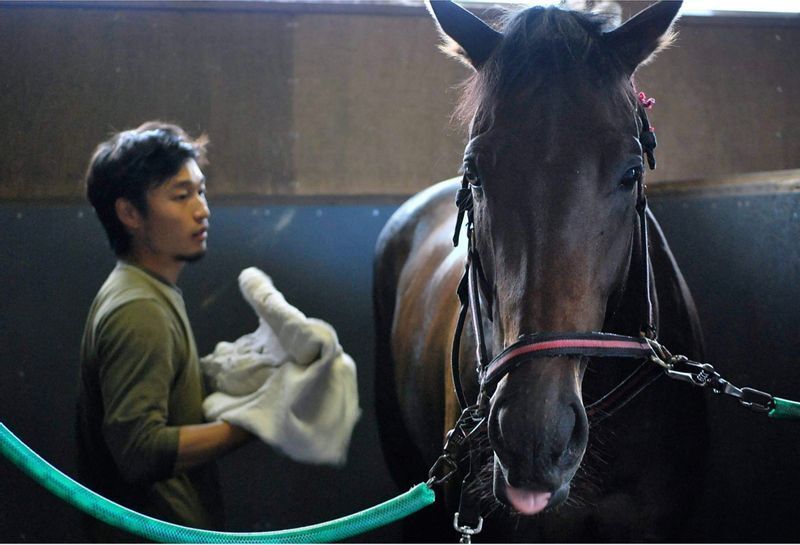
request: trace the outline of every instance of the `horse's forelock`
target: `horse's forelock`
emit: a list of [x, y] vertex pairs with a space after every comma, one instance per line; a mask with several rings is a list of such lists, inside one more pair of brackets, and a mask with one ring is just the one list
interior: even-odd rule
[[601, 34], [616, 24], [617, 14], [608, 11], [601, 13], [570, 11], [555, 7], [537, 7], [505, 12], [501, 26], [504, 38], [488, 61], [463, 84], [461, 99], [454, 114], [457, 119], [465, 124], [474, 118], [476, 125], [491, 126], [492, 106], [498, 98], [508, 95], [521, 87], [534, 88], [544, 82], [555, 71], [581, 63], [592, 69], [598, 68], [606, 59], [606, 53], [600, 42]]

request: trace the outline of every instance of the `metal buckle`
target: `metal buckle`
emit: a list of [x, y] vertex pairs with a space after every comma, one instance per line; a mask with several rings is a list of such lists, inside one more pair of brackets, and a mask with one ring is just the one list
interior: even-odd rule
[[768, 393], [750, 388], [738, 388], [723, 378], [710, 364], [694, 362], [681, 355], [673, 355], [664, 347], [655, 341], [646, 339], [652, 350], [651, 360], [663, 367], [665, 372], [670, 378], [686, 382], [699, 387], [710, 387], [714, 393], [737, 398], [741, 405], [755, 412], [764, 413], [771, 411], [775, 406], [774, 397]]
[[457, 511], [454, 516], [453, 525], [454, 529], [461, 534], [460, 543], [463, 544], [471, 544], [471, 538], [482, 531], [483, 523], [483, 517], [478, 516], [478, 522], [476, 527], [472, 527], [459, 524], [459, 514]]
[[[426, 483], [428, 487], [442, 484], [450, 479], [458, 470], [458, 463], [448, 454], [442, 454], [436, 461], [429, 471], [429, 478]], [[436, 476], [444, 470], [444, 473], [439, 476]]]
[[[462, 450], [474, 435], [482, 430], [486, 419], [484, 412], [480, 406], [472, 405], [464, 410], [452, 430], [447, 433], [443, 449], [443, 453], [436, 461], [429, 471], [428, 486], [442, 484], [451, 478], [458, 470], [458, 462], [462, 457]], [[439, 475], [443, 469], [443, 474]]]
[[740, 389], [742, 396], [740, 399], [741, 404], [751, 410], [761, 413], [765, 413], [770, 411], [775, 408], [775, 402], [773, 396], [765, 392], [746, 387]]
[[748, 387], [738, 388], [717, 374], [709, 384], [715, 393], [727, 395], [736, 398], [741, 405], [755, 412], [762, 413], [766, 413], [774, 409], [775, 405], [774, 399], [772, 395], [765, 392], [753, 389]]
[[[669, 367], [665, 369], [666, 374], [671, 378], [691, 383], [696, 386], [703, 387], [710, 385], [714, 387], [714, 382], [721, 378], [720, 376], [710, 364], [700, 363], [690, 361], [684, 356], [673, 356], [668, 363]], [[675, 368], [682, 367], [689, 370], [680, 371]]]
[[672, 354], [663, 346], [655, 340], [650, 338], [643, 333], [640, 335], [648, 344], [652, 353], [649, 359], [666, 370], [671, 368], [669, 361], [672, 358]]
[[662, 345], [656, 341], [645, 337], [645, 340], [651, 348], [652, 353], [649, 359], [663, 368], [665, 372], [670, 378], [690, 383], [696, 386], [703, 387], [710, 385], [713, 387], [720, 381], [724, 382], [711, 364], [700, 363], [689, 360], [686, 356], [680, 355], [674, 355]]

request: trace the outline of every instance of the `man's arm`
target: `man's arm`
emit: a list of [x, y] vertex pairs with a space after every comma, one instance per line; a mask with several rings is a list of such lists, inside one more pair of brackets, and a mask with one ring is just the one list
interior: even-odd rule
[[169, 329], [170, 325], [161, 306], [150, 300], [136, 300], [121, 307], [107, 317], [102, 324], [100, 343], [102, 358], [99, 374], [105, 410], [103, 429], [104, 438], [123, 478], [130, 483], [150, 483], [168, 478], [180, 472], [213, 460], [245, 442], [250, 433], [224, 422], [173, 426], [168, 425], [168, 401], [174, 374], [174, 358], [173, 339]]
[[175, 467], [176, 472], [188, 470], [216, 459], [228, 452], [242, 445], [253, 438], [252, 434], [242, 428], [223, 421], [193, 425], [187, 425], [179, 427], [179, 436], [177, 457]]

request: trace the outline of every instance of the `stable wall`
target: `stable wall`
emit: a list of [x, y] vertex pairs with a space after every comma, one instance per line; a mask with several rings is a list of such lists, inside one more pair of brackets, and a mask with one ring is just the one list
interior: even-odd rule
[[[436, 50], [438, 39], [433, 22], [420, 4], [217, 2], [0, 2], [0, 143], [0, 199], [80, 200], [82, 176], [94, 146], [110, 133], [156, 118], [177, 122], [193, 133], [206, 132], [211, 138], [209, 177], [212, 197], [324, 197], [335, 200], [409, 195], [435, 181], [456, 175], [464, 143], [464, 131], [449, 119], [458, 94], [456, 86], [470, 71]], [[676, 45], [638, 73], [637, 85], [659, 101], [650, 116], [659, 136], [659, 169], [649, 176], [649, 183], [800, 167], [800, 27], [799, 17], [685, 17], [679, 22], [680, 35]], [[628, 15], [649, 2], [624, 3]]]

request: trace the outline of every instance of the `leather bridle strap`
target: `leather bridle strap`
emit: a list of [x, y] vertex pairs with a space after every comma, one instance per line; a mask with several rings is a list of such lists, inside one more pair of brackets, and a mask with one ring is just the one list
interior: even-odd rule
[[647, 200], [644, 191], [644, 186], [643, 182], [639, 182], [639, 196], [637, 202], [637, 211], [640, 227], [640, 246], [642, 254], [640, 261], [641, 265], [641, 272], [643, 289], [641, 334], [647, 338], [655, 340], [657, 337], [657, 329], [655, 323], [655, 316], [651, 293], [650, 277], [651, 269], [651, 264], [649, 252], [649, 239], [647, 223]]
[[649, 357], [653, 352], [649, 345], [644, 339], [600, 332], [590, 332], [588, 333], [548, 333], [525, 335], [494, 358], [485, 370], [482, 379], [482, 387], [487, 388], [493, 387], [504, 376], [522, 363], [537, 358], [565, 356], [592, 357], [620, 357], [642, 359]]
[[596, 425], [623, 407], [656, 380], [664, 375], [664, 369], [654, 364], [648, 358], [630, 375], [603, 397], [586, 407], [586, 413], [592, 425]]
[[598, 332], [589, 333], [547, 333], [522, 336], [520, 340], [503, 351], [489, 364], [481, 378], [481, 391], [485, 393], [495, 386], [507, 374], [520, 365], [543, 357], [559, 357], [626, 358], [645, 360], [638, 368], [602, 398], [586, 407], [586, 413], [594, 426], [624, 406], [654, 381], [663, 375], [664, 369], [650, 362], [650, 358], [654, 353], [647, 341], [641, 337], [634, 337]]
[[451, 371], [453, 384], [458, 401], [463, 412], [469, 405], [463, 390], [462, 383], [460, 376], [460, 366], [459, 362], [460, 358], [461, 336], [463, 331], [466, 318], [469, 308], [468, 284], [469, 272], [469, 260], [467, 260], [466, 268], [463, 274], [457, 290], [457, 293], [461, 304], [453, 340], [451, 352]]

